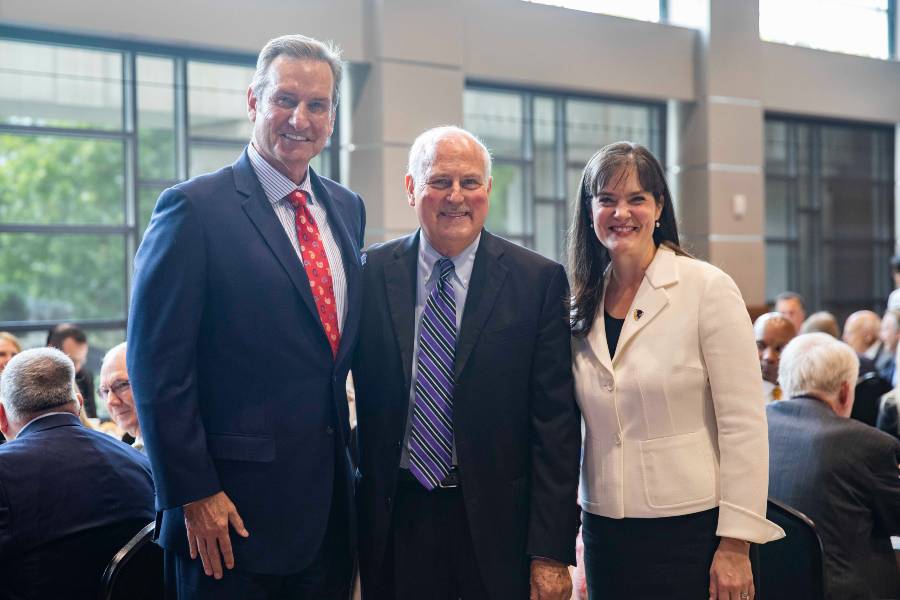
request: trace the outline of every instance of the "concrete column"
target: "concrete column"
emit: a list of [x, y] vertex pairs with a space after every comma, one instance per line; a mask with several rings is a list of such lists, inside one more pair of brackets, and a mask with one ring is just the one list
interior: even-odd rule
[[417, 135], [430, 127], [448, 124], [462, 124], [464, 87], [463, 62], [463, 32], [464, 16], [460, 0], [365, 0], [364, 21], [367, 64], [354, 66], [351, 107], [353, 130], [343, 143], [352, 165], [348, 180], [351, 188], [363, 195], [367, 208], [367, 243], [391, 239], [408, 233], [417, 227], [414, 210], [407, 205], [403, 186], [408, 150]]
[[696, 102], [672, 103], [669, 113], [670, 165], [683, 241], [688, 249], [724, 269], [735, 279], [748, 305], [754, 307], [765, 303], [764, 116], [761, 99], [761, 44], [758, 33], [758, 3], [745, 0], [706, 0], [696, 51]]

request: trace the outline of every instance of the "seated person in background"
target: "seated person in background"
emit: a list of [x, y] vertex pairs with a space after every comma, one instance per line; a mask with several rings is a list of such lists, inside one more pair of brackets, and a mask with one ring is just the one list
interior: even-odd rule
[[887, 310], [896, 309], [900, 309], [900, 255], [894, 255], [891, 260], [891, 272], [894, 285], [894, 289], [889, 296], [887, 303]]
[[890, 359], [879, 338], [879, 332], [881, 324], [881, 319], [876, 313], [870, 310], [861, 310], [853, 313], [846, 319], [841, 339], [855, 351], [860, 360], [860, 376], [883, 367], [885, 362]]
[[769, 495], [804, 513], [812, 519], [822, 539], [825, 555], [826, 598], [849, 600], [856, 598], [895, 597], [900, 584], [889, 536], [900, 533], [900, 442], [871, 427], [849, 418], [854, 400], [854, 388], [858, 373], [858, 361], [851, 347], [823, 333], [800, 335], [788, 344], [781, 357], [779, 378], [787, 400], [767, 406], [770, 451]]
[[124, 433], [123, 441], [130, 444], [137, 450], [143, 452], [143, 441], [126, 366], [126, 343], [123, 342], [109, 350], [103, 359], [99, 377], [100, 381], [99, 393], [101, 400], [105, 400], [109, 416]]
[[85, 365], [89, 349], [87, 337], [84, 331], [75, 324], [64, 323], [55, 326], [49, 331], [46, 345], [61, 350], [73, 361], [76, 371], [76, 383], [83, 398], [83, 409], [86, 416], [93, 419], [97, 416], [94, 392], [94, 375]]
[[[3, 331], [0, 334], [0, 372], [1, 374], [10, 359], [21, 351], [21, 346], [17, 338], [10, 333]], [[4, 443], [4, 438], [0, 435], [0, 444]]]
[[0, 381], [0, 431], [9, 442], [0, 447], [0, 587], [0, 596], [9, 600], [96, 599], [101, 575], [114, 553], [155, 516], [153, 485], [148, 461], [142, 454], [106, 435], [81, 426], [79, 419], [81, 397], [76, 388], [74, 364], [66, 355], [54, 348], [24, 350], [9, 362]]
[[799, 294], [791, 291], [786, 291], [776, 296], [774, 311], [783, 315], [794, 325], [795, 334], [800, 331], [802, 325], [806, 318], [807, 314], [804, 298]]
[[779, 312], [771, 312], [761, 315], [754, 323], [754, 330], [762, 374], [763, 393], [766, 403], [782, 399], [782, 391], [778, 384], [778, 370], [781, 351], [796, 334], [794, 326], [790, 320]]
[[889, 309], [882, 317], [879, 335], [885, 352], [891, 357], [883, 362], [883, 366], [879, 370], [879, 375], [893, 386], [896, 387], [898, 383], [896, 376], [896, 351], [898, 343], [900, 340], [900, 309]]
[[836, 317], [831, 313], [827, 311], [818, 311], [806, 318], [799, 329], [799, 333], [812, 333], [819, 332], [828, 334], [837, 339], [840, 339], [840, 329]]

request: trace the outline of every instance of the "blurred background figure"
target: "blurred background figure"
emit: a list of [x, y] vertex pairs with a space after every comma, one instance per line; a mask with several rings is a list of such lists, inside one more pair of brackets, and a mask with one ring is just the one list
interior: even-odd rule
[[896, 352], [898, 341], [900, 341], [900, 309], [889, 309], [882, 317], [879, 337], [883, 345], [884, 352], [890, 357], [883, 361], [883, 365], [879, 370], [879, 375], [894, 387], [897, 387], [896, 372]]
[[819, 311], [811, 315], [804, 320], [799, 330], [799, 333], [812, 333], [819, 332], [828, 334], [837, 339], [840, 339], [840, 328], [836, 317], [831, 313], [827, 311]]
[[800, 331], [807, 314], [805, 302], [802, 296], [796, 292], [786, 291], [776, 296], [774, 311], [782, 314], [793, 324], [795, 333]]
[[781, 352], [790, 340], [795, 337], [796, 331], [793, 324], [786, 316], [779, 312], [770, 312], [762, 315], [754, 322], [754, 330], [760, 366], [762, 373], [762, 381], [763, 395], [766, 403], [782, 400], [782, 391], [778, 383], [778, 371]]
[[122, 440], [130, 444], [137, 450], [143, 452], [143, 441], [136, 411], [126, 364], [126, 343], [124, 342], [109, 350], [103, 359], [99, 377], [99, 391], [100, 399], [106, 402], [106, 406], [110, 417], [122, 431]]
[[900, 309], [900, 255], [894, 255], [891, 260], [891, 270], [894, 288], [888, 298], [886, 310], [896, 309]]
[[19, 340], [12, 334], [4, 331], [0, 331], [0, 373], [2, 373], [9, 360], [21, 351], [21, 346]]
[[769, 495], [801, 511], [813, 520], [822, 539], [825, 557], [826, 598], [841, 600], [856, 598], [897, 598], [900, 582], [889, 536], [900, 533], [900, 442], [874, 428], [849, 418], [854, 404], [854, 390], [858, 373], [856, 353], [847, 345], [821, 333], [800, 335], [787, 345], [780, 360], [779, 378], [785, 393], [785, 401], [767, 405], [770, 450]]
[[83, 409], [85, 417], [92, 418], [97, 417], [94, 389], [94, 375], [85, 365], [89, 348], [87, 337], [84, 331], [76, 325], [69, 323], [64, 323], [54, 326], [48, 333], [46, 345], [61, 350], [73, 361], [76, 371], [76, 383], [83, 398]]
[[870, 310], [859, 310], [849, 315], [845, 322], [841, 339], [851, 347], [858, 355], [860, 362], [860, 376], [872, 371], [876, 371], [884, 366], [884, 362], [888, 357], [879, 338], [879, 332], [881, 324], [881, 319], [876, 313]]

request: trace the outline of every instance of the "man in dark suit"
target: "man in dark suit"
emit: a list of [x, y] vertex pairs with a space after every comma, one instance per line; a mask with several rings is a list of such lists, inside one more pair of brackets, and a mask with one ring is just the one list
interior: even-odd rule
[[305, 36], [293, 35], [271, 40], [261, 51], [254, 79], [248, 91], [248, 115], [254, 126], [251, 144], [233, 165], [178, 185], [162, 193], [135, 261], [135, 279], [128, 334], [128, 367], [148, 456], [153, 466], [161, 521], [159, 541], [166, 551], [167, 583], [182, 598], [327, 598], [343, 596], [349, 587], [353, 534], [351, 472], [346, 451], [349, 428], [345, 384], [359, 324], [364, 207], [360, 196], [308, 168], [333, 130], [342, 66], [335, 49]]
[[366, 598], [492, 599], [525, 598], [531, 592], [547, 599], [570, 598], [571, 586], [566, 564], [574, 564], [574, 545], [578, 522], [576, 496], [579, 462], [580, 426], [571, 373], [566, 274], [560, 265], [484, 231], [491, 189], [490, 156], [482, 144], [469, 133], [453, 126], [426, 131], [412, 145], [406, 182], [407, 200], [416, 212], [421, 229], [411, 235], [368, 249], [364, 274], [364, 301], [360, 341], [354, 362], [361, 473], [358, 495], [362, 589]]
[[789, 400], [767, 405], [770, 450], [769, 495], [801, 511], [812, 519], [822, 539], [825, 555], [826, 597], [843, 600], [858, 598], [897, 597], [900, 584], [889, 536], [900, 534], [900, 442], [877, 429], [848, 418], [852, 410], [858, 367], [856, 355], [850, 347], [824, 334], [800, 335], [789, 343], [781, 357], [779, 379]]
[[115, 554], [134, 534], [154, 519], [153, 488], [149, 464], [144, 456], [121, 442], [83, 426], [80, 421], [81, 397], [76, 388], [74, 362], [55, 348], [39, 348], [21, 352], [8, 363], [0, 384], [0, 431], [9, 441], [0, 448], [0, 597], [14, 600], [55, 598], [96, 599], [103, 570]]

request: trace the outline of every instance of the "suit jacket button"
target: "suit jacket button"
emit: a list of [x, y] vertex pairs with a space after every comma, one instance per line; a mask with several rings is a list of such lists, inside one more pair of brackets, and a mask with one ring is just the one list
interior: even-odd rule
[[622, 438], [620, 433], [616, 433], [614, 438], [615, 442], [616, 445], [619, 446], [622, 444]]
[[326, 429], [326, 434], [329, 435], [333, 435], [334, 431], [333, 427], [329, 426], [327, 426]]

